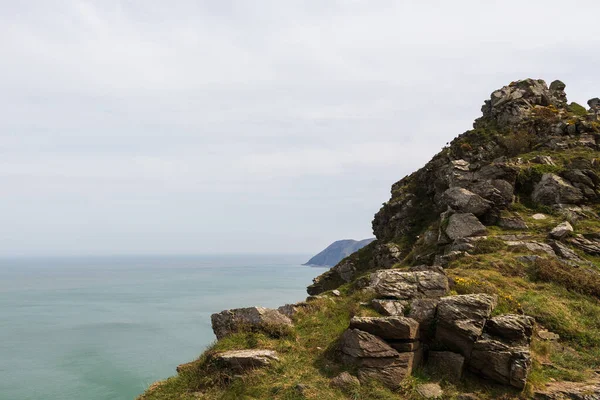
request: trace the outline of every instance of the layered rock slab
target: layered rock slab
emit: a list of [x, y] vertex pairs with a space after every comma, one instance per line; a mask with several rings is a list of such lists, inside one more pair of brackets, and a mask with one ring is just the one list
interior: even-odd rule
[[232, 333], [247, 330], [268, 330], [274, 328], [284, 328], [292, 325], [291, 319], [277, 310], [261, 307], [250, 307], [227, 310], [211, 315], [211, 319], [213, 331], [218, 340]]

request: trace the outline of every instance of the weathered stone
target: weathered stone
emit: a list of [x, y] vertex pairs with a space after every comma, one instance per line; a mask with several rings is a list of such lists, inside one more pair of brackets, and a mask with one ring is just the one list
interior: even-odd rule
[[560, 339], [560, 337], [557, 333], [550, 332], [547, 330], [538, 330], [537, 335], [540, 339], [550, 341], [556, 341]]
[[535, 202], [546, 205], [565, 204], [578, 204], [582, 202], [583, 198], [583, 194], [580, 189], [576, 188], [564, 179], [556, 174], [547, 173], [542, 176], [541, 181], [536, 184], [532, 193], [532, 200]]
[[523, 230], [528, 229], [528, 226], [524, 220], [520, 217], [501, 217], [498, 222], [498, 226], [507, 229]]
[[505, 342], [512, 344], [518, 344], [525, 345], [529, 344], [533, 332], [534, 322], [535, 322], [533, 318], [525, 315], [509, 314], [504, 314], [488, 319], [484, 328], [484, 332], [494, 336]]
[[340, 343], [340, 349], [343, 354], [355, 358], [371, 359], [376, 358], [394, 358], [398, 356], [398, 352], [392, 348], [380, 338], [369, 333], [355, 329], [347, 329], [342, 335]]
[[598, 256], [596, 255], [600, 255], [600, 240], [596, 239], [592, 240], [586, 238], [582, 235], [578, 234], [574, 237], [570, 238], [566, 241], [572, 245], [588, 254]]
[[535, 213], [537, 214], [532, 215], [532, 218], [535, 220], [543, 220], [547, 218], [546, 215], [539, 213]]
[[408, 317], [414, 319], [419, 323], [422, 341], [430, 339], [433, 335], [432, 329], [434, 326], [439, 299], [432, 298], [414, 299], [410, 304], [410, 309]]
[[421, 342], [419, 341], [402, 341], [386, 340], [386, 341], [389, 345], [400, 353], [409, 352], [413, 352], [418, 350], [421, 349]]
[[486, 234], [487, 230], [483, 224], [478, 220], [476, 216], [470, 213], [464, 213], [462, 214], [453, 214], [449, 217], [447, 226], [445, 230], [446, 235], [452, 240], [455, 240], [461, 238], [475, 236], [482, 236]]
[[220, 363], [231, 369], [241, 371], [256, 368], [268, 366], [274, 361], [278, 361], [277, 352], [270, 350], [264, 350], [252, 349], [250, 350], [236, 350], [219, 353], [214, 356], [215, 360]]
[[489, 211], [493, 203], [468, 190], [460, 187], [452, 187], [445, 191], [442, 197], [442, 202], [457, 212], [462, 213], [471, 213], [479, 217]]
[[353, 317], [350, 322], [350, 329], [356, 329], [370, 333], [384, 339], [397, 340], [416, 340], [419, 336], [419, 323], [413, 319], [400, 316], [389, 316], [387, 317]]
[[550, 156], [539, 155], [530, 160], [534, 163], [541, 164], [545, 165], [556, 166], [555, 162], [553, 160]]
[[497, 302], [496, 296], [484, 294], [470, 294], [464, 295], [442, 297], [438, 305], [436, 334], [435, 339], [445, 345], [450, 349], [461, 353], [463, 356], [468, 357], [475, 341], [481, 336], [486, 320], [490, 315]]
[[286, 316], [291, 318], [294, 315], [302, 308], [307, 306], [308, 304], [305, 302], [298, 302], [300, 303], [290, 304], [286, 304], [277, 308], [277, 311]]
[[545, 385], [544, 389], [539, 389], [534, 392], [534, 399], [539, 400], [600, 400], [600, 377], [583, 382], [566, 382], [568, 381], [551, 382]]
[[330, 380], [330, 386], [339, 389], [347, 394], [351, 394], [357, 391], [360, 386], [360, 382], [357, 377], [354, 376], [347, 372], [343, 372], [338, 375]]
[[385, 358], [383, 363], [376, 366], [365, 366], [358, 369], [358, 376], [360, 381], [363, 382], [373, 379], [381, 382], [388, 387], [392, 389], [398, 388], [405, 377], [411, 374], [414, 369], [420, 365], [422, 358], [422, 350], [420, 349], [414, 352], [408, 352], [400, 353], [396, 359]]
[[437, 399], [442, 398], [444, 393], [439, 384], [437, 383], [429, 383], [425, 384], [421, 384], [417, 385], [416, 390], [418, 394], [422, 397], [426, 399]]
[[571, 224], [567, 221], [564, 221], [551, 230], [549, 234], [550, 237], [558, 240], [562, 239], [573, 232], [573, 228]]
[[336, 289], [332, 291], [332, 294], [337, 297], [341, 296], [341, 294], [339, 290]]
[[444, 295], [449, 291], [448, 280], [445, 274], [435, 271], [410, 271], [394, 269], [392, 270], [382, 270], [372, 273], [367, 287], [374, 292], [379, 297], [408, 300], [407, 299], [427, 297], [439, 297]]
[[578, 262], [582, 261], [581, 259], [575, 252], [565, 245], [561, 243], [553, 240], [550, 244], [557, 256], [564, 259], [571, 261]]
[[522, 389], [525, 385], [527, 377], [531, 367], [531, 356], [528, 347], [516, 346], [511, 346], [496, 340], [478, 340], [473, 347], [469, 361], [469, 369], [483, 376], [494, 380], [500, 383], [510, 385]]
[[545, 243], [536, 242], [516, 241], [505, 241], [506, 244], [509, 250], [514, 251], [525, 252], [540, 253], [544, 253], [551, 256], [556, 256], [551, 246]]
[[458, 382], [462, 378], [465, 362], [465, 358], [460, 354], [447, 351], [430, 351], [427, 366], [436, 374], [444, 377], [453, 382]]
[[400, 316], [404, 315], [404, 307], [405, 303], [401, 301], [396, 300], [382, 299], [375, 299], [371, 301], [371, 306], [378, 312], [383, 315], [388, 316]]
[[212, 315], [211, 319], [213, 331], [218, 340], [229, 334], [241, 330], [262, 330], [265, 328], [292, 326], [292, 322], [290, 318], [276, 310], [262, 307], [251, 307], [245, 308], [226, 310]]

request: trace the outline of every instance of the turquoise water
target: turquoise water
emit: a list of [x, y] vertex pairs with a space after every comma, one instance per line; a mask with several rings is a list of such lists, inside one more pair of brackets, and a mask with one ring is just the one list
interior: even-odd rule
[[210, 324], [210, 314], [229, 308], [257, 305], [272, 307], [306, 298], [305, 286], [323, 270], [300, 266], [309, 257], [282, 255], [250, 256], [153, 257], [69, 258], [0, 260], [0, 400], [62, 400], [77, 399], [96, 400], [133, 399], [154, 381], [174, 375], [176, 365], [196, 358], [214, 339]]

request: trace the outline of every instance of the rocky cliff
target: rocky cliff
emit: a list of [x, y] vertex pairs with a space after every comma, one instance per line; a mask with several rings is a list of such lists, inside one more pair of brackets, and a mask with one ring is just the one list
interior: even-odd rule
[[327, 266], [331, 267], [336, 265], [343, 259], [354, 253], [374, 241], [376, 239], [366, 239], [358, 241], [349, 239], [345, 240], [340, 240], [333, 243], [310, 259], [305, 265], [314, 266]]
[[219, 341], [198, 360], [181, 366], [176, 377], [154, 385], [141, 398], [387, 399], [445, 398], [466, 399], [528, 398], [551, 399], [600, 399], [600, 163], [597, 155], [600, 142], [600, 99], [589, 100], [587, 108], [567, 101], [564, 83], [529, 79], [514, 82], [492, 93], [473, 129], [457, 137], [422, 168], [392, 185], [391, 198], [374, 217], [373, 228], [377, 240], [345, 259], [313, 281], [306, 301], [272, 310], [256, 307], [224, 311], [211, 317]]

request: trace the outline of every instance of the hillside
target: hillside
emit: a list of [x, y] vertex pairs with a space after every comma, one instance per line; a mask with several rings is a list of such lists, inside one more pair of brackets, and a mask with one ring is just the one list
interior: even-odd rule
[[589, 109], [567, 101], [564, 83], [525, 79], [495, 90], [482, 106], [482, 114], [472, 129], [458, 136], [422, 168], [392, 185], [391, 197], [374, 217], [373, 228], [376, 240], [315, 279], [306, 301], [272, 310], [258, 307], [222, 311], [211, 318], [218, 341], [197, 360], [180, 366], [176, 376], [152, 385], [139, 399], [408, 399], [431, 398], [458, 399], [600, 399], [600, 165], [598, 147], [600, 140], [600, 98], [588, 101]]
[[366, 239], [358, 241], [349, 239], [347, 240], [340, 240], [333, 243], [313, 257], [304, 265], [315, 266], [334, 266], [343, 259], [359, 250], [374, 241], [376, 239]]

